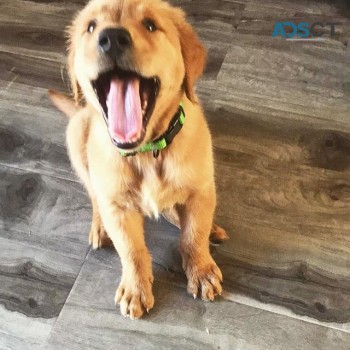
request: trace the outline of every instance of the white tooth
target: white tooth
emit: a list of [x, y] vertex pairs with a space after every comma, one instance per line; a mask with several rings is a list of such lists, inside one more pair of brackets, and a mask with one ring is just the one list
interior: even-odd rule
[[142, 94], [142, 109], [145, 109], [146, 110], [148, 103], [147, 96], [148, 98], [146, 91], [143, 91]]

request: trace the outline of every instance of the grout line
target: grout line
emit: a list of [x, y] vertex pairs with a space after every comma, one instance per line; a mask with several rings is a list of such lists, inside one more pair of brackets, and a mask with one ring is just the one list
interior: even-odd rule
[[301, 316], [294, 313], [294, 312], [287, 308], [276, 304], [264, 303], [250, 297], [240, 294], [228, 292], [224, 290], [222, 294], [223, 299], [243, 305], [266, 311], [271, 313], [301, 321], [311, 324], [324, 327], [328, 329], [332, 329], [338, 331], [348, 334], [350, 334], [350, 323], [340, 323], [340, 325], [348, 326], [348, 329], [339, 327], [337, 326], [338, 324], [334, 322], [328, 322], [320, 321], [314, 318], [307, 316]]
[[86, 252], [84, 259], [82, 261], [81, 266], [77, 274], [74, 282], [61, 309], [52, 326], [48, 336], [46, 342], [50, 342], [49, 341], [54, 330], [57, 322], [59, 321], [59, 319], [63, 317], [62, 314], [63, 311], [67, 303], [67, 301], [71, 295], [81, 273], [83, 268], [84, 267], [87, 260], [87, 256], [88, 256], [92, 248], [90, 245]]
[[[5, 88], [0, 91], [0, 94], [7, 92], [8, 92], [11, 87], [16, 80], [18, 79], [19, 75], [16, 74], [12, 80], [8, 82]], [[13, 72], [13, 70], [10, 71]]]

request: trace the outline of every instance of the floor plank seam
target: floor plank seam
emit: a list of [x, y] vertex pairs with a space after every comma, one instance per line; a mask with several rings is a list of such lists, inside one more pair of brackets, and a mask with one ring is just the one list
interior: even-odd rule
[[30, 53], [18, 52], [11, 50], [8, 48], [4, 48], [0, 46], [0, 53], [10, 54], [17, 55], [24, 57], [39, 59], [57, 63], [61, 64], [65, 64], [62, 62], [65, 62], [65, 54], [56, 54], [57, 57], [53, 58], [54, 57], [50, 57], [43, 55], [35, 55]]
[[52, 326], [52, 328], [49, 334], [48, 339], [49, 340], [55, 328], [55, 326], [57, 322], [61, 316], [66, 304], [70, 297], [72, 293], [78, 279], [85, 264], [87, 260], [87, 258], [92, 248], [90, 247], [87, 251], [81, 265], [71, 289], [70, 290], [64, 303], [64, 304], [54, 322]]
[[[72, 183], [81, 185], [81, 192], [85, 192], [84, 188], [80, 181], [72, 179], [72, 178], [61, 176], [57, 174], [53, 174], [48, 172], [43, 171], [39, 171], [35, 169], [31, 168], [27, 168], [18, 166], [14, 166], [7, 163], [1, 163], [0, 161], [0, 166], [2, 166], [9, 169], [21, 170], [26, 172], [44, 176], [60, 180], [67, 181], [71, 182]], [[71, 174], [74, 174], [73, 170]]]
[[[12, 228], [12, 232], [16, 232], [20, 234], [32, 236], [32, 234], [33, 230], [29, 230], [29, 232], [24, 231], [17, 228]], [[73, 243], [82, 247], [82, 248], [86, 246], [86, 243], [80, 242], [76, 240], [71, 241], [67, 240], [65, 242], [69, 243]], [[19, 245], [25, 246], [29, 243], [27, 241], [25, 242], [17, 241]], [[73, 256], [68, 256], [73, 259], [81, 260], [80, 258], [72, 255]], [[35, 234], [33, 236], [38, 238], [42, 238], [42, 236]], [[0, 237], [6, 240], [7, 239], [11, 240], [11, 238], [5, 237]], [[92, 208], [89, 205], [88, 209]]]
[[[224, 289], [223, 294], [228, 296], [224, 300], [234, 303], [251, 307], [262, 311], [266, 311], [277, 315], [287, 317], [296, 320], [315, 325], [325, 327], [323, 328], [339, 331], [345, 334], [350, 334], [350, 329], [346, 329], [333, 325], [333, 322], [329, 322], [319, 321], [311, 317], [305, 316], [300, 316], [296, 314], [291, 310], [285, 307], [278, 305], [273, 305], [266, 303], [253, 299], [254, 303], [259, 305], [253, 305], [248, 302], [241, 301], [234, 296], [230, 298], [230, 295], [235, 293], [227, 292]], [[242, 294], [237, 294], [239, 298], [243, 296], [243, 299], [252, 299]], [[279, 313], [278, 310], [282, 310]], [[342, 323], [339, 324], [342, 325]]]

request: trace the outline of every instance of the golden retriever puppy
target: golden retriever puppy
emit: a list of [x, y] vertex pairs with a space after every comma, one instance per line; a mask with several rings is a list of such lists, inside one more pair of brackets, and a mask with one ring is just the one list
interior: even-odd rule
[[206, 53], [193, 29], [186, 21], [183, 11], [160, 0], [93, 0], [78, 14], [69, 30], [69, 44], [68, 67], [75, 103], [62, 94], [50, 91], [50, 96], [56, 106], [70, 117], [67, 133], [67, 144], [72, 164], [88, 192], [92, 202], [93, 214], [90, 241], [94, 248], [100, 247], [112, 241], [120, 257], [123, 269], [121, 280], [115, 298], [123, 315], [135, 319], [152, 309], [154, 302], [152, 291], [153, 276], [150, 254], [145, 244], [143, 224], [145, 215], [156, 218], [162, 214], [181, 229], [180, 248], [184, 270], [188, 279], [188, 291], [195, 299], [199, 294], [203, 300], [213, 300], [216, 295], [221, 293], [222, 274], [209, 252], [209, 238], [220, 242], [228, 237], [223, 229], [212, 224], [216, 201], [211, 137], [200, 105], [195, 94], [194, 85], [204, 69]]

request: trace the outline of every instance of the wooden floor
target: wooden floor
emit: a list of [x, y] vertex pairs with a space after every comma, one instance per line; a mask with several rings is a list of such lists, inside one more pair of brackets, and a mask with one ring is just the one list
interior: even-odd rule
[[[113, 298], [121, 273], [120, 261], [113, 250], [91, 251], [87, 242], [91, 212], [88, 198], [71, 169], [64, 144], [65, 118], [50, 105], [47, 96], [47, 88], [67, 90], [63, 31], [73, 15], [85, 2], [81, 0], [1, 0], [0, 6], [0, 349], [263, 349], [350, 349], [350, 1], [264, 0], [184, 0], [172, 1], [184, 8], [209, 50], [208, 68], [198, 87], [214, 138], [218, 195], [217, 221], [228, 230], [231, 239], [226, 244], [213, 248], [213, 254], [225, 276], [223, 297], [213, 303], [203, 303], [188, 296], [177, 247], [178, 231], [166, 222], [146, 222], [147, 243], [153, 255], [156, 307], [141, 322], [124, 319], [115, 308]], [[314, 43], [288, 41], [271, 37], [275, 21], [294, 20], [309, 22], [330, 21], [339, 23], [334, 39]]]

